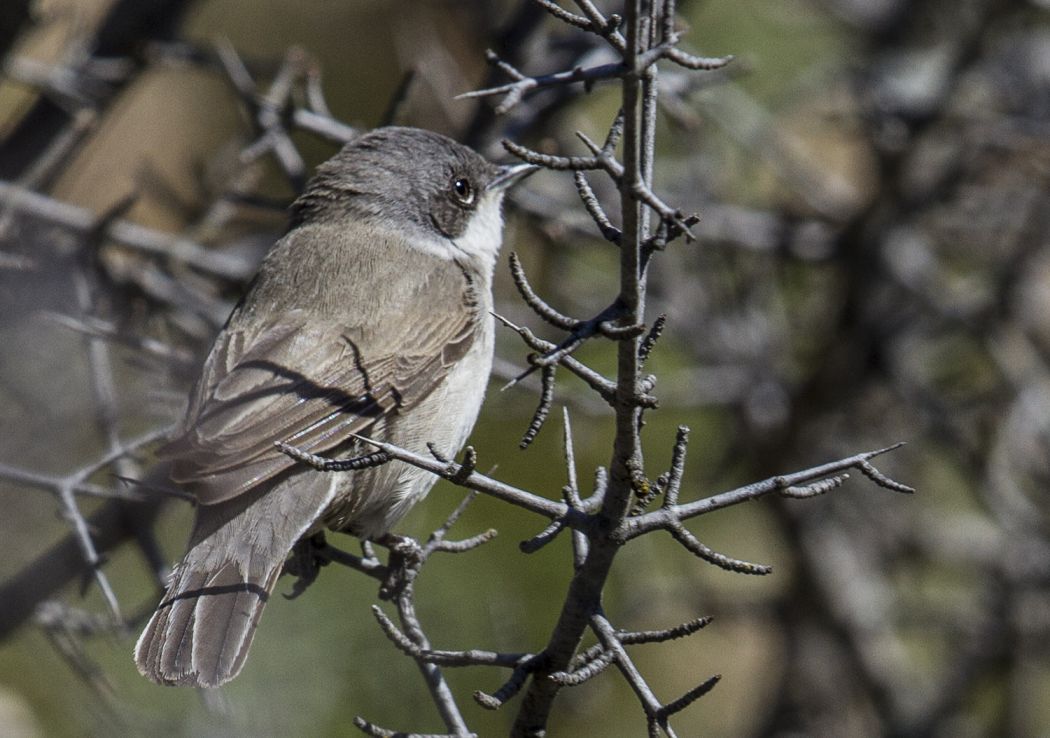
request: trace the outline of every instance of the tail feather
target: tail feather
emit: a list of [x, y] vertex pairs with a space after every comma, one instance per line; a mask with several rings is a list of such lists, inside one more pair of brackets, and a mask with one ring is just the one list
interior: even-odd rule
[[226, 622], [226, 627], [221, 629], [213, 628], [205, 632], [204, 637], [195, 639], [193, 646], [193, 662], [198, 665], [202, 674], [229, 675], [229, 679], [241, 671], [264, 606], [274, 588], [284, 559], [257, 580], [245, 580], [235, 566], [231, 564], [224, 567], [210, 578], [207, 586], [229, 591], [229, 596], [201, 598], [198, 602], [197, 616], [201, 622], [216, 623]]
[[157, 683], [172, 685], [219, 686], [236, 676], [243, 666], [263, 609], [275, 585], [283, 563], [283, 558], [263, 571], [245, 573], [239, 562], [231, 560], [213, 573], [194, 568], [189, 556], [177, 571], [170, 587], [136, 645], [135, 658], [141, 673]]
[[320, 475], [299, 475], [267, 489], [261, 489], [222, 504], [198, 507], [198, 518], [189, 551], [174, 572], [166, 593], [135, 646], [135, 660], [142, 675], [159, 684], [216, 687], [234, 678], [242, 669], [261, 615], [292, 547], [320, 518], [335, 492], [335, 477], [319, 485]]

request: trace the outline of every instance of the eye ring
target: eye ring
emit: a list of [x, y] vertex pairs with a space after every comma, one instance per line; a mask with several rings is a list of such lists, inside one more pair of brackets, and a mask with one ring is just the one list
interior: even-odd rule
[[461, 204], [465, 206], [469, 206], [474, 202], [475, 196], [475, 192], [470, 180], [464, 177], [453, 177], [451, 184], [451, 191], [454, 198]]

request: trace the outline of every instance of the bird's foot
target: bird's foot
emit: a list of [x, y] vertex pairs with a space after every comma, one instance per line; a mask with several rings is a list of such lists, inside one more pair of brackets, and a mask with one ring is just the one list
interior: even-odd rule
[[418, 566], [425, 558], [422, 546], [412, 537], [398, 535], [389, 532], [374, 540], [375, 542], [389, 549], [391, 554], [403, 560], [406, 565], [413, 566]]
[[282, 595], [287, 599], [291, 600], [300, 597], [317, 578], [321, 568], [329, 563], [329, 559], [321, 553], [328, 547], [325, 538], [323, 531], [312, 536], [302, 539], [293, 547], [291, 555], [285, 563], [282, 574], [290, 574], [296, 577], [291, 593]]
[[375, 542], [388, 548], [390, 552], [387, 576], [380, 588], [379, 595], [381, 599], [387, 600], [391, 599], [404, 589], [405, 585], [412, 581], [426, 557], [422, 546], [413, 538], [387, 533], [375, 540]]

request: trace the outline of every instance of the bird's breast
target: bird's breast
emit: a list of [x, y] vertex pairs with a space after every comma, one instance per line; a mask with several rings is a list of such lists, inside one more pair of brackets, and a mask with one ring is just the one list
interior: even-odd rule
[[[494, 337], [493, 319], [486, 311], [478, 327], [478, 333], [469, 350], [449, 370], [444, 380], [434, 391], [414, 406], [396, 412], [380, 427], [374, 428], [376, 438], [422, 455], [430, 456], [429, 443], [445, 457], [455, 457], [466, 442], [475, 424], [484, 398], [492, 365]], [[340, 491], [328, 517], [330, 527], [353, 532], [361, 537], [375, 537], [387, 531], [427, 494], [437, 480], [435, 475], [403, 462], [391, 461], [379, 467], [342, 475]]]

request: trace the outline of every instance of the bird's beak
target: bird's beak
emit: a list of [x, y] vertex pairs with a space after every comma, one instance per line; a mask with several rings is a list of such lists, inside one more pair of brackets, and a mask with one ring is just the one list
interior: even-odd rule
[[525, 163], [506, 165], [501, 166], [497, 175], [487, 186], [486, 190], [497, 192], [505, 190], [539, 169], [536, 165]]

